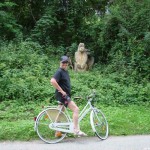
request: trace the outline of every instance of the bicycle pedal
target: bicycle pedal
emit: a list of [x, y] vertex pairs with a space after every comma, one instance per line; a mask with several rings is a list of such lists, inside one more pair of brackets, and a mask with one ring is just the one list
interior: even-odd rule
[[55, 136], [56, 137], [62, 137], [63, 134], [59, 131], [56, 131]]

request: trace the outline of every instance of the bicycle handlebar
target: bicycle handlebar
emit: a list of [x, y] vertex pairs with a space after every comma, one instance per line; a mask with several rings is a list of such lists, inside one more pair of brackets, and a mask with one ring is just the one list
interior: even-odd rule
[[[92, 90], [92, 93], [91, 94], [87, 96], [87, 100], [90, 100], [88, 99], [92, 100], [96, 95], [96, 90]], [[75, 99], [82, 99], [84, 98], [80, 96], [76, 96], [76, 97], [73, 98]]]
[[96, 94], [96, 90], [93, 90], [91, 94], [88, 96], [87, 95], [87, 99], [94, 98]]

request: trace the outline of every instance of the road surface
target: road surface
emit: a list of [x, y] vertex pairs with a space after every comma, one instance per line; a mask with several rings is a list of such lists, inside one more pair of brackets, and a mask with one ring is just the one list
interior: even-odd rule
[[62, 141], [62, 142], [55, 144], [47, 144], [40, 140], [36, 141], [26, 141], [28, 142], [22, 141], [1, 141], [0, 144], [0, 150], [150, 150], [150, 135], [139, 135], [135, 136], [111, 136], [106, 140], [101, 140], [96, 137], [91, 137], [71, 138], [67, 138]]

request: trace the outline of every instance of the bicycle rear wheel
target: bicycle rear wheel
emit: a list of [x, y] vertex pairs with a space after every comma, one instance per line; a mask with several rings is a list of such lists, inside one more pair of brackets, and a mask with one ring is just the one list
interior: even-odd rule
[[[38, 118], [36, 120], [36, 129], [37, 133], [41, 140], [45, 141], [44, 142], [52, 144], [52, 143], [56, 143], [60, 141], [65, 137], [67, 133], [60, 132], [58, 133], [60, 134], [55, 134], [59, 132], [57, 131], [49, 128], [49, 125], [54, 122], [65, 123], [69, 122], [68, 121], [68, 119], [64, 113], [64, 112], [61, 111], [56, 108], [49, 108], [45, 110], [38, 116]], [[57, 117], [57, 121], [56, 119]]]
[[108, 136], [108, 124], [106, 119], [103, 113], [98, 109], [94, 109], [91, 113], [90, 120], [91, 118], [91, 125], [93, 130], [99, 138], [103, 140], [107, 138]]

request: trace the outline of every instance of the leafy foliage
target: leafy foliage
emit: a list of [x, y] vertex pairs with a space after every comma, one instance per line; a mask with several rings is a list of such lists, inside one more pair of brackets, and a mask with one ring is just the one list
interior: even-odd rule
[[[39, 101], [43, 99], [48, 98], [53, 102], [55, 101], [54, 94], [54, 88], [51, 87], [49, 81], [59, 66], [59, 62], [56, 56], [56, 58], [52, 54], [47, 57], [43, 52], [42, 47], [38, 44], [34, 42], [28, 42], [22, 42], [17, 44], [11, 43], [6, 46], [5, 44], [2, 46], [0, 58], [1, 63], [0, 66], [1, 71], [0, 74], [0, 100], [3, 101], [9, 99], [17, 99], [25, 101], [35, 100]], [[98, 94], [99, 100], [97, 101], [110, 105], [116, 105], [123, 104], [127, 105], [132, 104], [149, 104], [150, 96], [148, 93], [150, 86], [146, 79], [141, 82], [141, 81], [136, 80], [134, 72], [129, 77], [126, 72], [122, 73], [110, 73], [108, 68], [103, 67], [95, 66], [92, 72], [80, 73], [76, 73], [70, 70], [71, 79], [72, 87], [72, 96], [79, 95], [85, 96], [91, 89], [96, 89]], [[113, 66], [111, 64], [110, 68]]]
[[149, 72], [150, 56], [148, 44], [149, 42], [149, 34], [150, 14], [147, 12], [150, 8], [149, 1], [147, 0], [142, 2], [134, 0], [130, 1], [126, 0], [127, 1], [114, 1], [112, 5], [108, 9], [108, 13], [102, 18], [97, 17], [93, 18], [88, 22], [87, 31], [86, 33], [89, 38], [88, 42], [91, 47], [94, 51], [96, 61], [100, 61], [104, 64], [112, 64], [112, 68], [108, 71], [117, 71], [125, 72], [124, 71], [132, 73], [135, 69], [137, 71], [136, 75], [142, 75], [142, 77], [138, 80], [142, 80], [143, 77], [149, 79]]
[[[96, 68], [93, 72], [94, 73], [79, 74], [81, 73], [72, 74], [72, 91], [73, 95], [79, 96], [83, 96], [83, 99], [78, 103], [82, 103], [86, 97], [84, 96], [88, 94], [86, 93], [90, 93], [91, 89], [96, 89], [97, 93], [96, 103], [99, 104], [99, 103], [116, 106], [121, 105], [128, 105], [132, 104], [143, 105], [148, 105], [150, 104], [149, 97], [150, 99], [149, 90], [150, 88], [150, 84], [146, 82], [146, 81], [140, 84], [134, 81], [134, 76], [133, 78], [129, 76], [128, 77], [124, 74], [120, 74], [120, 75], [115, 73], [113, 74], [108, 74], [104, 73], [99, 74], [100, 70], [100, 68]], [[103, 70], [102, 67], [101, 70]]]
[[92, 1], [85, 1], [73, 0], [65, 1], [67, 0], [62, 1], [52, 0], [54, 1], [49, 1], [49, 2], [43, 13], [41, 17], [36, 23], [35, 27], [32, 31], [31, 33], [31, 37], [35, 40], [39, 41], [42, 44], [54, 44], [55, 46], [62, 45], [68, 46], [71, 45], [72, 41], [76, 42], [80, 40], [85, 40], [84, 29], [83, 31], [81, 30], [84, 25], [85, 23], [86, 25], [86, 18], [92, 14], [94, 14], [96, 10], [101, 12], [105, 12], [105, 5], [107, 5], [107, 0], [103, 1], [100, 2], [96, 0], [91, 2]]
[[22, 36], [20, 29], [21, 29], [21, 25], [18, 24], [17, 21], [14, 16], [11, 12], [14, 6], [15, 8], [16, 4], [12, 2], [7, 2], [1, 3], [0, 1], [0, 35], [1, 35], [0, 39], [3, 40], [1, 39], [6, 40], [4, 39], [9, 40], [10, 40], [16, 37], [18, 38]]
[[50, 64], [50, 59], [46, 55], [42, 54], [41, 47], [41, 46], [36, 43], [32, 42], [23, 42], [19, 44], [14, 44], [10, 43], [7, 48], [4, 46], [2, 47], [1, 52], [0, 60], [1, 62], [0, 66], [1, 72], [0, 77], [1, 75], [0, 82], [1, 89], [0, 92], [0, 99], [1, 101], [7, 99], [21, 99], [25, 101], [33, 100], [37, 99], [41, 99], [50, 94], [49, 87], [49, 82], [48, 78], [50, 75], [51, 70], [53, 70], [53, 65], [51, 65], [52, 61], [52, 59]]
[[[76, 102], [80, 108], [86, 103], [86, 96], [90, 93], [91, 89], [96, 89], [97, 95], [94, 104], [102, 109], [106, 115], [110, 129], [110, 134], [116, 135], [139, 134], [143, 134], [150, 133], [150, 121], [149, 116], [150, 96], [150, 85], [149, 81], [150, 77], [150, 5], [149, 0], [140, 1], [140, 0], [73, 0], [26, 0], [22, 1], [16, 0], [1, 0], [0, 5], [0, 72], [0, 139], [5, 140], [24, 139], [29, 140], [37, 137], [33, 129], [34, 122], [30, 121], [41, 111], [43, 105], [54, 105], [56, 101], [54, 97], [54, 89], [49, 82], [54, 73], [59, 66], [59, 59], [60, 55], [69, 54], [73, 58], [79, 43], [81, 42], [85, 43], [86, 47], [92, 52], [95, 59], [95, 64], [93, 68], [90, 72], [79, 73], [69, 70], [71, 78], [72, 92], [72, 98], [75, 96], [81, 96], [84, 98]], [[88, 129], [88, 135], [93, 135], [87, 118], [80, 128]]]
[[[93, 88], [98, 88], [99, 93], [102, 93], [105, 97], [102, 101], [107, 104], [126, 104], [133, 103], [137, 104], [142, 103], [149, 102], [149, 97], [148, 93], [149, 85], [150, 51], [149, 47], [150, 41], [150, 33], [149, 29], [150, 19], [149, 7], [150, 9], [149, 0], [146, 0], [141, 2], [137, 0], [124, 0], [109, 1], [105, 0], [99, 1], [81, 1], [77, 0], [61, 1], [56, 0], [34, 1], [30, 1], [26, 0], [23, 2], [15, 0], [13, 1], [4, 1], [0, 3], [1, 12], [0, 15], [0, 31], [2, 34], [1, 44], [0, 67], [0, 84], [1, 88], [0, 93], [0, 100], [13, 99], [21, 99], [25, 101], [39, 99], [46, 97], [53, 97], [52, 90], [49, 84], [49, 79], [58, 67], [56, 60], [59, 56], [67, 53], [68, 51], [73, 57], [79, 42], [84, 42], [87, 48], [92, 51], [96, 62], [94, 70], [91, 71], [84, 74], [75, 74], [71, 72], [74, 83], [72, 89], [74, 94], [77, 92], [83, 94]], [[108, 77], [108, 79], [104, 79], [103, 77]], [[11, 41], [15, 38], [15, 42]], [[96, 73], [98, 77], [94, 77]], [[107, 91], [109, 91], [108, 97], [107, 95]], [[101, 73], [102, 77], [98, 75]]]

